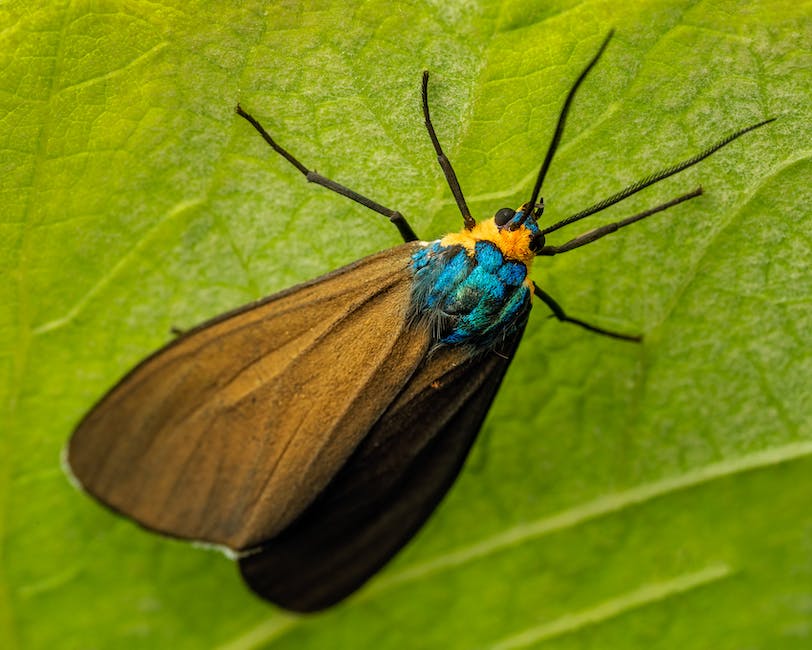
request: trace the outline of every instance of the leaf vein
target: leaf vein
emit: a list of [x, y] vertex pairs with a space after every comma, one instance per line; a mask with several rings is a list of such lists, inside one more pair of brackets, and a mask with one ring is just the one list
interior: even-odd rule
[[551, 621], [526, 630], [516, 635], [497, 642], [490, 646], [491, 650], [508, 650], [526, 647], [561, 636], [578, 632], [586, 628], [597, 625], [630, 612], [686, 593], [732, 576], [735, 572], [724, 563], [710, 566], [696, 572], [684, 574], [667, 581], [647, 584], [635, 590], [604, 601], [588, 609], [566, 615]]
[[361, 596], [367, 596], [453, 568], [531, 540], [562, 531], [601, 517], [634, 507], [669, 494], [695, 487], [734, 475], [756, 470], [812, 456], [812, 439], [772, 448], [716, 463], [676, 476], [635, 487], [625, 491], [603, 496], [548, 517], [519, 525], [479, 542], [406, 569], [382, 577], [371, 585]]

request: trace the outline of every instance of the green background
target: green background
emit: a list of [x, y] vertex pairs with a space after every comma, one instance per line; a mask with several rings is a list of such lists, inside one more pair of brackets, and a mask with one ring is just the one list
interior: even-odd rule
[[[0, 648], [510, 648], [591, 649], [808, 648], [812, 642], [812, 393], [810, 54], [810, 2], [629, 2], [456, 2], [123, 2], [5, 2], [0, 15]], [[309, 166], [403, 212], [424, 239], [460, 228], [461, 220], [432, 153], [419, 110], [420, 70], [431, 69], [433, 116], [475, 216], [526, 200], [560, 106], [571, 83], [613, 25], [617, 35], [579, 93], [545, 189], [546, 219], [560, 219], [646, 175], [698, 151], [734, 129], [776, 115], [780, 120], [741, 139], [710, 159], [553, 238], [553, 244], [613, 218], [622, 218], [702, 184], [706, 195], [570, 255], [538, 261], [532, 276], [575, 315], [610, 328], [646, 334], [642, 345], [613, 341], [552, 320], [539, 304], [470, 462], [451, 494], [410, 546], [357, 596], [323, 615], [296, 618], [255, 599], [243, 586], [232, 563], [217, 553], [160, 538], [106, 511], [71, 487], [60, 468], [60, 452], [79, 417], [135, 362], [171, 338], [171, 332], [399, 242], [387, 220], [305, 181], [232, 112], [238, 100]]]

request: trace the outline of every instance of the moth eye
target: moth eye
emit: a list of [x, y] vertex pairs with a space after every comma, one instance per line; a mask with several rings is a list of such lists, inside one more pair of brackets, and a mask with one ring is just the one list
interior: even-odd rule
[[495, 222], [498, 227], [502, 227], [512, 219], [515, 214], [515, 210], [508, 208], [502, 208], [495, 213], [494, 218]]
[[538, 234], [532, 238], [529, 245], [530, 251], [536, 253], [544, 247], [545, 243], [545, 238], [543, 234]]

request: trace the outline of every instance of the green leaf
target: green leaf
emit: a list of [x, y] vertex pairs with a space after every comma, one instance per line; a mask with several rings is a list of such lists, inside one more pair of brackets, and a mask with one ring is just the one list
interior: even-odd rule
[[[812, 256], [808, 2], [628, 2], [489, 2], [124, 3], [75, 1], [70, 3], [6, 3], [0, 10], [0, 305], [0, 648], [663, 648], [801, 648], [810, 644], [812, 589], [812, 319], [809, 262]], [[702, 186], [706, 195], [570, 255], [537, 261], [533, 276], [573, 314], [602, 326], [646, 334], [641, 345], [606, 339], [551, 320], [539, 304], [469, 465], [448, 498], [410, 546], [359, 594], [323, 615], [295, 618], [255, 599], [242, 584], [231, 562], [216, 553], [153, 535], [105, 510], [70, 486], [60, 467], [60, 453], [79, 417], [133, 364], [171, 338], [171, 327], [181, 328], [399, 242], [388, 221], [305, 181], [233, 113], [238, 101], [310, 167], [404, 213], [425, 239], [462, 226], [423, 127], [419, 106], [420, 72], [429, 68], [434, 121], [476, 217], [526, 200], [566, 92], [611, 26], [618, 33], [579, 92], [543, 194], [551, 223], [697, 151], [737, 128], [777, 115], [778, 121], [743, 137], [701, 164], [554, 238], [554, 242]]]

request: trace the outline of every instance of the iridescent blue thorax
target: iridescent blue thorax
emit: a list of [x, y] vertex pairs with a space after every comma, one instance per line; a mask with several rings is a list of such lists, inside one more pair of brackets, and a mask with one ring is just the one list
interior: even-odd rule
[[412, 318], [428, 322], [436, 342], [457, 345], [470, 345], [482, 349], [496, 346], [526, 321], [531, 303], [531, 293], [527, 270], [534, 255], [530, 244], [538, 229], [533, 218], [527, 218], [514, 228], [510, 220], [498, 226], [493, 219], [477, 224], [473, 229], [448, 235], [441, 240], [429, 243], [411, 256], [414, 276], [410, 313]]

